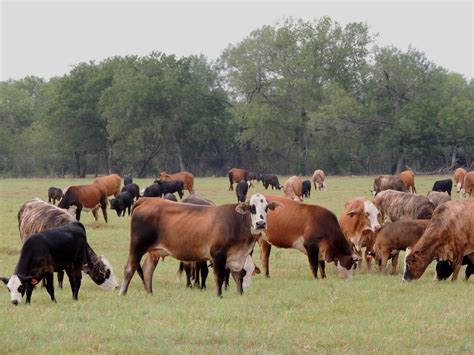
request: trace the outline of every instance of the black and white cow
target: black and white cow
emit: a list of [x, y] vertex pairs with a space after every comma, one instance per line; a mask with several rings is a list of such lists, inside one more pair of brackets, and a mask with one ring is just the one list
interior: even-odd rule
[[309, 180], [304, 180], [302, 183], [302, 192], [304, 197], [306, 198], [310, 198], [311, 190], [311, 181]]
[[432, 188], [432, 191], [443, 192], [447, 192], [449, 196], [451, 196], [452, 186], [453, 183], [451, 179], [447, 179], [443, 180], [439, 180], [435, 182]]
[[[125, 211], [127, 210], [129, 216], [131, 212], [131, 207], [133, 203], [133, 196], [127, 191], [123, 191], [125, 192], [120, 192], [116, 198], [115, 199], [111, 199], [109, 200], [110, 204], [112, 210], [115, 210], [118, 216], [125, 216]], [[129, 186], [131, 185], [126, 185]]]
[[237, 202], [245, 202], [250, 184], [250, 181], [247, 181], [243, 180], [245, 181], [240, 181], [237, 185], [236, 190]]

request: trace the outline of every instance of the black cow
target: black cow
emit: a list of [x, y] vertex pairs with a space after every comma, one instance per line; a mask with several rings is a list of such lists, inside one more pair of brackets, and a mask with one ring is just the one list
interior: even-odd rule
[[310, 198], [311, 190], [311, 182], [310, 180], [306, 180], [302, 182], [302, 192], [304, 197], [306, 198]]
[[121, 192], [123, 192], [128, 191], [135, 200], [138, 200], [140, 196], [140, 192], [139, 187], [138, 185], [134, 183], [130, 183], [130, 184], [124, 186], [121, 190]]
[[163, 193], [159, 184], [157, 183], [153, 183], [153, 184], [149, 186], [144, 190], [143, 197], [162, 197]]
[[175, 195], [170, 193], [166, 193], [163, 198], [171, 201], [177, 202], [177, 199]]
[[267, 190], [270, 185], [272, 187], [272, 191], [275, 187], [278, 190], [282, 189], [277, 176], [272, 174], [264, 174], [260, 176], [260, 180], [265, 188]]
[[110, 201], [111, 209], [116, 211], [116, 212], [119, 217], [121, 216], [125, 216], [125, 210], [127, 210], [129, 216], [131, 212], [131, 207], [133, 203], [133, 196], [127, 191], [123, 191], [125, 192], [120, 192], [117, 197], [117, 198], [108, 200]]
[[23, 295], [26, 293], [26, 304], [30, 303], [32, 292], [35, 286], [44, 278], [46, 279], [46, 289], [50, 296], [52, 301], [56, 302], [54, 294], [53, 277], [53, 273], [65, 270], [68, 276], [70, 282], [74, 300], [78, 300], [78, 294], [81, 284], [83, 266], [86, 262], [92, 270], [93, 265], [88, 254], [87, 247], [87, 239], [84, 226], [79, 222], [74, 222], [60, 227], [31, 235], [24, 243], [21, 251], [20, 258], [15, 269], [14, 275], [8, 279], [3, 277], [2, 280], [6, 284], [11, 296], [11, 303], [17, 305], [21, 303]]
[[451, 179], [447, 179], [443, 180], [440, 180], [435, 182], [432, 188], [432, 191], [445, 192], [447, 192], [449, 196], [451, 196], [452, 186], [453, 183]]
[[[450, 277], [453, 272], [453, 265], [451, 261], [445, 261], [438, 261], [436, 265], [436, 276], [437, 280], [445, 280]], [[462, 261], [462, 265], [466, 265], [465, 276], [465, 280], [468, 280], [472, 273], [474, 275], [474, 264], [469, 257], [469, 255], [464, 256]]]
[[155, 180], [154, 183], [159, 185], [162, 194], [165, 195], [168, 193], [174, 194], [173, 193], [177, 192], [181, 200], [183, 198], [184, 192], [183, 193], [184, 187], [184, 182], [179, 180], [173, 180], [167, 181]]
[[236, 189], [237, 201], [238, 202], [245, 202], [250, 183], [246, 181], [240, 181], [237, 185]]
[[48, 202], [54, 204], [55, 204], [56, 200], [60, 201], [63, 196], [63, 192], [61, 189], [53, 187], [50, 187], [48, 190]]
[[133, 180], [131, 175], [125, 175], [124, 178], [124, 186], [128, 185], [133, 183]]

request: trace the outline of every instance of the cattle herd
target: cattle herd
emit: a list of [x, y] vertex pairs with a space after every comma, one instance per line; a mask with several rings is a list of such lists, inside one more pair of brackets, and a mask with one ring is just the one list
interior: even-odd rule
[[[321, 206], [303, 203], [304, 198], [309, 198], [313, 183], [315, 191], [326, 189], [325, 173], [317, 169], [310, 180], [303, 181], [297, 176], [290, 176], [282, 186], [276, 175], [255, 173], [242, 169], [229, 169], [229, 190], [236, 190], [237, 204], [219, 205], [195, 193], [193, 175], [187, 171], [174, 174], [162, 172], [157, 180], [141, 191], [130, 175], [123, 178], [115, 174], [96, 178], [91, 184], [70, 186], [64, 190], [52, 187], [48, 191], [48, 203], [36, 198], [23, 204], [18, 213], [19, 234], [23, 245], [13, 276], [1, 279], [7, 286], [13, 304], [18, 305], [26, 292], [26, 303], [30, 303], [33, 289], [41, 280], [54, 303], [53, 273], [58, 272], [58, 283], [61, 288], [64, 271], [68, 276], [74, 300], [77, 300], [83, 271], [100, 287], [107, 290], [119, 288], [111, 264], [104, 256], [98, 256], [89, 244], [84, 226], [79, 222], [82, 210], [91, 210], [96, 221], [101, 208], [104, 220], [108, 222], [107, 205], [120, 216], [131, 215], [130, 247], [119, 295], [125, 295], [135, 271], [139, 274], [147, 292], [152, 293], [153, 274], [160, 259], [170, 255], [180, 261], [179, 272], [186, 271], [186, 285], [205, 288], [210, 265], [213, 269], [218, 297], [222, 297], [222, 288], [228, 286], [231, 275], [240, 294], [249, 286], [252, 276], [260, 271], [252, 259], [255, 243], [260, 243], [263, 273], [268, 278], [271, 247], [296, 249], [306, 254], [313, 277], [326, 278], [325, 262], [333, 262], [342, 277], [352, 278], [353, 270], [362, 263], [362, 249], [368, 270], [374, 264], [383, 273], [390, 258], [392, 263], [391, 275], [396, 273], [399, 251], [405, 251], [403, 280], [419, 279], [430, 263], [436, 261], [436, 279], [457, 278], [462, 265], [466, 265], [465, 280], [474, 272], [474, 199], [465, 199], [466, 193], [471, 196], [474, 185], [474, 173], [460, 168], [454, 172], [454, 181], [462, 200], [451, 201], [452, 179], [436, 181], [428, 196], [416, 195], [414, 172], [405, 171], [397, 176], [382, 175], [375, 178], [372, 191], [374, 198], [356, 197], [347, 201], [339, 219], [329, 210]], [[247, 199], [248, 190], [257, 182], [262, 182], [265, 189], [283, 190], [283, 196], [253, 194]], [[190, 195], [183, 199], [185, 189]], [[176, 192], [181, 200], [177, 201]]]

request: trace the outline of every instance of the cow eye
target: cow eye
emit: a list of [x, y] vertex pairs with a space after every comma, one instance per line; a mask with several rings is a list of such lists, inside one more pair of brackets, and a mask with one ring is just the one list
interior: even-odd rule
[[20, 285], [18, 288], [18, 292], [21, 293], [23, 292], [23, 285]]
[[251, 205], [250, 207], [250, 211], [252, 214], [256, 214], [256, 206], [255, 205]]
[[369, 213], [367, 212], [364, 214], [367, 216], [369, 216]]

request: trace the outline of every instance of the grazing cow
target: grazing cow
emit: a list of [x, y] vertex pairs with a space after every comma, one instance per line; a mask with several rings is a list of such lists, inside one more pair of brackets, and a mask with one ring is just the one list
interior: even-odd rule
[[176, 197], [175, 195], [170, 193], [166, 193], [163, 198], [170, 201], [178, 202]]
[[465, 169], [461, 168], [457, 168], [454, 173], [454, 180], [456, 184], [458, 193], [460, 192], [461, 188], [464, 178], [467, 173], [467, 172]]
[[233, 182], [238, 183], [241, 181], [249, 181], [249, 171], [243, 169], [233, 168], [228, 171], [228, 175], [230, 184], [229, 190], [232, 191], [233, 189]]
[[11, 303], [17, 305], [21, 303], [24, 294], [26, 293], [26, 303], [29, 304], [34, 286], [44, 278], [46, 279], [46, 289], [53, 302], [56, 302], [53, 283], [53, 273], [65, 270], [68, 276], [70, 282], [74, 301], [78, 299], [78, 294], [81, 284], [82, 274], [82, 270], [84, 263], [88, 264], [90, 268], [94, 268], [87, 251], [87, 239], [84, 227], [81, 223], [75, 222], [56, 228], [31, 235], [24, 243], [21, 252], [20, 257], [13, 275], [8, 279], [2, 277], [2, 281], [6, 284], [11, 296]]
[[124, 175], [124, 179], [123, 177], [124, 182], [124, 186], [126, 186], [133, 183], [133, 179], [131, 175]]
[[315, 170], [312, 176], [312, 179], [314, 183], [315, 190], [320, 189], [318, 190], [322, 190], [326, 188], [325, 179], [325, 174], [323, 170], [318, 169], [316, 170]]
[[471, 197], [474, 189], [474, 170], [470, 172], [466, 173], [465, 177], [464, 177], [460, 192], [460, 196], [462, 200], [464, 198], [466, 193]]
[[110, 204], [112, 210], [115, 210], [118, 216], [125, 216], [125, 211], [127, 210], [129, 216], [131, 212], [131, 207], [133, 203], [133, 196], [127, 191], [123, 191], [125, 192], [120, 192], [116, 198], [115, 199], [111, 199], [109, 200]]
[[[23, 244], [30, 235], [59, 227], [66, 224], [75, 222], [75, 218], [66, 211], [36, 198], [32, 200], [25, 202], [21, 207], [17, 215], [20, 238]], [[101, 288], [107, 290], [115, 289], [118, 285], [110, 261], [103, 256], [98, 256], [91, 247], [87, 243], [88, 253], [93, 265], [92, 269], [84, 265], [83, 271], [90, 276], [93, 281]], [[63, 272], [58, 272], [58, 283], [60, 288], [62, 288]]]
[[277, 176], [272, 174], [264, 174], [260, 176], [260, 181], [261, 179], [262, 183], [266, 190], [267, 190], [269, 186], [271, 186], [273, 191], [274, 187], [275, 189], [279, 190], [283, 187], [280, 184]]
[[443, 203], [451, 200], [451, 197], [446, 194], [442, 192], [434, 191], [432, 191], [428, 193], [427, 197], [433, 204], [435, 208], [439, 206], [439, 205]]
[[185, 172], [181, 172], [174, 174], [169, 174], [165, 172], [161, 172], [159, 180], [162, 181], [182, 181], [184, 185], [184, 189], [188, 190], [189, 194], [194, 194], [194, 175], [188, 172], [184, 171]]
[[184, 194], [183, 189], [184, 191], [184, 185], [183, 181], [179, 180], [173, 180], [167, 181], [155, 180], [154, 183], [158, 184], [160, 188], [161, 193], [164, 195], [168, 193], [172, 194], [176, 192], [177, 192], [180, 198], [181, 199], [182, 199]]
[[131, 230], [131, 239], [128, 260], [124, 268], [124, 278], [120, 291], [120, 295], [125, 295], [132, 277], [139, 266], [142, 256], [148, 252], [148, 256], [143, 265], [143, 273], [146, 292], [152, 293], [152, 281], [153, 273], [161, 257], [172, 256], [180, 261], [197, 262], [212, 260], [217, 289], [217, 296], [222, 298], [222, 286], [225, 278], [226, 268], [230, 270], [237, 284], [238, 293], [242, 294], [245, 286], [244, 279], [247, 271], [243, 268], [249, 255], [261, 233], [267, 228], [267, 211], [277, 208], [280, 204], [273, 202], [268, 203], [262, 194], [253, 194], [249, 201], [245, 203], [216, 206], [200, 206], [187, 203], [175, 203], [162, 199], [141, 198], [135, 205], [132, 213]]
[[253, 186], [252, 181], [257, 181], [261, 180], [261, 174], [260, 174], [253, 172], [249, 172], [249, 178], [250, 186]]
[[135, 201], [139, 199], [140, 195], [140, 190], [138, 185], [134, 183], [132, 183], [125, 185], [121, 190], [121, 192], [125, 192], [125, 191], [129, 192], [132, 197], [133, 200]]
[[408, 281], [420, 278], [430, 263], [435, 259], [439, 261], [447, 261], [451, 262], [453, 272], [451, 280], [456, 281], [462, 262], [464, 256], [469, 254], [474, 253], [474, 200], [468, 200], [466, 201], [449, 201], [439, 206], [435, 211], [431, 220], [422, 236], [412, 249], [407, 249], [405, 260], [405, 264], [404, 279]]
[[143, 193], [143, 197], [162, 197], [163, 193], [159, 184], [155, 182], [156, 183], [154, 183], [146, 188], [145, 189]]
[[375, 197], [373, 201], [382, 215], [382, 219], [384, 222], [393, 222], [406, 219], [430, 219], [433, 213], [434, 207], [433, 203], [426, 197], [420, 195], [416, 195], [405, 192], [390, 190], [386, 190], [381, 192]]
[[236, 189], [237, 202], [244, 202], [246, 201], [247, 193], [249, 188], [250, 182], [248, 181], [241, 181], [237, 184]]
[[423, 234], [430, 221], [428, 220], [404, 220], [384, 225], [383, 227], [377, 235], [373, 248], [380, 273], [384, 271], [387, 263], [390, 258], [392, 259], [392, 269], [390, 273], [392, 275], [396, 274], [399, 252], [401, 250], [405, 250], [409, 247], [413, 247]]
[[93, 182], [102, 185], [106, 192], [106, 197], [112, 196], [112, 195], [116, 197], [119, 194], [120, 190], [121, 182], [122, 180], [120, 176], [116, 174], [113, 174], [109, 175], [103, 176], [95, 178]]
[[68, 209], [72, 206], [76, 206], [76, 218], [79, 222], [82, 209], [91, 209], [94, 217], [97, 222], [98, 216], [97, 210], [101, 207], [106, 224], [107, 222], [107, 194], [103, 184], [91, 183], [93, 184], [85, 185], [71, 186], [66, 189], [63, 197], [57, 206], [64, 209]]
[[432, 191], [439, 192], [447, 192], [449, 196], [451, 196], [452, 186], [452, 180], [450, 179], [447, 179], [443, 180], [439, 180], [435, 182], [432, 188]]
[[303, 201], [302, 184], [302, 183], [301, 179], [297, 176], [291, 176], [285, 183], [283, 189], [285, 197], [295, 201]]
[[353, 247], [354, 251], [360, 256], [362, 247], [366, 246], [365, 255], [365, 259], [369, 270], [371, 267], [371, 256], [370, 252], [375, 238], [375, 234], [381, 227], [381, 215], [377, 208], [372, 202], [367, 200], [363, 197], [359, 197], [346, 202], [344, 210], [339, 220], [340, 227], [345, 237]]
[[403, 181], [400, 177], [396, 176], [388, 175], [380, 175], [374, 179], [373, 189], [372, 192], [375, 197], [376, 195], [382, 191], [391, 189], [392, 190], [406, 192], [408, 191]]
[[408, 170], [404, 171], [399, 174], [399, 177], [403, 182], [408, 192], [416, 193], [415, 182], [415, 175], [412, 171]]
[[302, 183], [302, 193], [305, 198], [310, 198], [311, 190], [311, 181], [309, 180], [304, 180]]
[[[453, 271], [453, 266], [451, 261], [438, 261], [436, 265], [436, 278], [438, 281], [445, 280], [451, 276]], [[467, 281], [472, 274], [474, 274], [474, 253], [469, 254], [463, 257], [462, 265], [467, 265], [465, 271], [465, 280]]]
[[358, 257], [353, 253], [339, 226], [336, 216], [330, 211], [320, 206], [300, 203], [278, 196], [266, 196], [267, 201], [276, 202], [284, 206], [282, 208], [268, 213], [268, 227], [260, 240], [262, 262], [266, 277], [269, 277], [269, 258], [272, 246], [280, 248], [294, 248], [307, 255], [313, 276], [317, 279], [317, 271], [319, 266], [322, 278], [326, 278], [324, 261], [335, 263], [341, 275], [347, 278], [352, 278], [352, 270]]
[[54, 206], [55, 204], [57, 199], [59, 202], [63, 196], [63, 192], [60, 188], [50, 187], [48, 190], [48, 202], [51, 203], [51, 201]]

